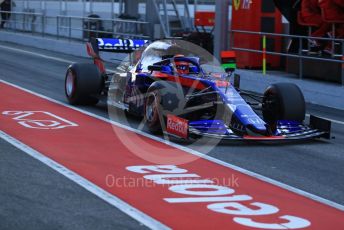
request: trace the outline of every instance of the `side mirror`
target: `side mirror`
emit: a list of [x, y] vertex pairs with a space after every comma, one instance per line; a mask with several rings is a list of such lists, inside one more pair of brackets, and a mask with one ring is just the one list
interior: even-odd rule
[[156, 65], [149, 65], [148, 68], [149, 71], [162, 71], [162, 66]]
[[235, 71], [235, 68], [227, 67], [226, 69], [225, 67], [225, 71], [227, 74], [231, 73]]

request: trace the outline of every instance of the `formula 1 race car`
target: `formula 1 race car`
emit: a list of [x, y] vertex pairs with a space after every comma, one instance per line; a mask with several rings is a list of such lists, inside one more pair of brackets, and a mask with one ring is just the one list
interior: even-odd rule
[[[87, 43], [87, 52], [94, 60], [94, 64], [77, 63], [71, 64], [67, 70], [65, 82], [65, 94], [70, 104], [96, 104], [100, 98], [107, 98], [107, 102], [111, 105], [122, 109], [131, 114], [142, 116], [147, 128], [153, 133], [161, 132], [176, 137], [186, 139], [196, 139], [202, 137], [208, 137], [235, 140], [295, 140], [319, 137], [329, 138], [331, 122], [311, 115], [309, 125], [305, 125], [305, 102], [303, 94], [296, 85], [289, 83], [271, 84], [262, 95], [240, 90], [240, 75], [235, 75], [233, 84], [232, 76], [235, 69], [223, 70], [212, 55], [196, 45], [180, 40], [166, 40], [154, 42], [147, 46], [147, 41], [141, 40], [99, 39], [93, 39]], [[107, 72], [98, 51], [123, 52], [131, 52], [138, 49], [137, 61], [124, 66], [120, 66], [111, 73]]]

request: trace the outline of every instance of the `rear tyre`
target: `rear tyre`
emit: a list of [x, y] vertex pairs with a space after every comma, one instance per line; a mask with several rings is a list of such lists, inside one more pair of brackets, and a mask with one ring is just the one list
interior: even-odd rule
[[103, 83], [101, 75], [98, 68], [94, 64], [84, 63], [74, 63], [68, 67], [66, 74], [65, 81], [65, 94], [69, 103], [73, 105], [88, 104], [95, 104], [99, 101], [96, 96], [100, 93], [101, 89]]
[[286, 120], [302, 122], [305, 118], [305, 100], [303, 94], [297, 85], [290, 83], [278, 83], [269, 86], [266, 90], [264, 94], [263, 101], [263, 117], [266, 122], [271, 125], [275, 125], [278, 120]]

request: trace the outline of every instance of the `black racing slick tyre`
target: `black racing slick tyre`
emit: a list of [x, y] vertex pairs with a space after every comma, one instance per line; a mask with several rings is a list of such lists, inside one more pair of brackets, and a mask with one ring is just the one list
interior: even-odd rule
[[145, 99], [144, 110], [144, 116], [148, 129], [153, 133], [157, 133], [165, 130], [166, 122], [166, 118], [168, 114], [179, 115], [184, 108], [185, 102], [185, 97], [182, 88], [177, 84], [173, 82], [157, 81], [152, 84], [147, 91]]
[[161, 108], [160, 104], [161, 100], [161, 92], [157, 89], [153, 87], [149, 88], [146, 94], [146, 98], [144, 106], [144, 118], [146, 122], [146, 124], [150, 132], [154, 133], [158, 133], [162, 130], [161, 127], [161, 118], [162, 120], [161, 112]]
[[98, 102], [98, 98], [96, 96], [100, 93], [101, 89], [103, 83], [101, 75], [96, 65], [88, 63], [74, 63], [68, 67], [66, 74], [65, 81], [65, 94], [69, 103], [73, 105], [88, 104], [95, 104]]
[[306, 109], [304, 96], [300, 89], [297, 85], [290, 83], [277, 83], [269, 86], [266, 90], [264, 94], [263, 101], [263, 107], [262, 111], [264, 120], [269, 124], [275, 124], [279, 120], [286, 120], [302, 122], [305, 118], [305, 113]]

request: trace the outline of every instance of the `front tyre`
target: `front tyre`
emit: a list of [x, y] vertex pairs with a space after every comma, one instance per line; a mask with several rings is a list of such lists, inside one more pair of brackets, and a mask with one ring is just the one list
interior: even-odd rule
[[306, 112], [305, 100], [303, 94], [297, 85], [290, 83], [277, 83], [269, 86], [266, 90], [264, 94], [263, 101], [263, 117], [266, 122], [271, 125], [275, 125], [278, 120], [285, 120], [301, 122], [305, 119], [305, 110]]
[[166, 130], [165, 129], [167, 115], [170, 114], [180, 116], [182, 115], [185, 107], [185, 98], [182, 87], [176, 83], [172, 82], [162, 81], [156, 81], [151, 85], [147, 91], [145, 99], [144, 112], [144, 118], [147, 126], [151, 133], [158, 133]]
[[65, 81], [65, 94], [67, 99], [69, 103], [73, 105], [84, 104], [96, 104], [99, 100], [95, 97], [100, 93], [103, 82], [101, 75], [98, 68], [94, 64], [86, 63], [74, 63], [68, 67], [66, 74]]
[[152, 88], [152, 89], [148, 90], [146, 97], [144, 108], [144, 118], [146, 122], [146, 124], [150, 132], [155, 133], [157, 133], [161, 131], [161, 112], [160, 108], [161, 96], [160, 91]]

